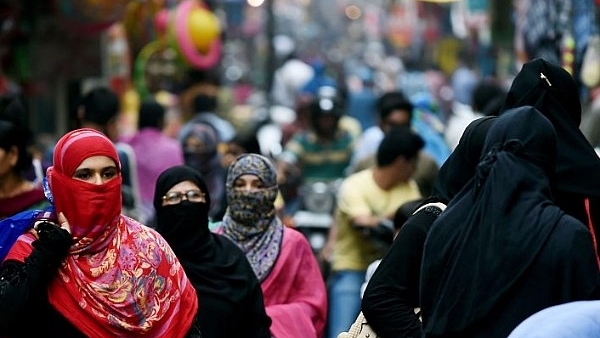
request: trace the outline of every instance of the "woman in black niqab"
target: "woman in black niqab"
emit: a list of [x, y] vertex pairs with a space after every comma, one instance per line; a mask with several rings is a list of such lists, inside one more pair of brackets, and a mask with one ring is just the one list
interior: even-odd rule
[[434, 183], [434, 191], [402, 226], [396, 238], [367, 285], [361, 305], [362, 312], [373, 329], [383, 337], [421, 338], [421, 323], [414, 309], [419, 307], [419, 287], [423, 248], [428, 231], [445, 206], [475, 175], [475, 169], [479, 161], [487, 132], [497, 117], [481, 117], [471, 122], [466, 128], [457, 146], [441, 167]]
[[552, 200], [550, 185], [554, 175], [557, 148], [556, 133], [550, 121], [532, 107], [521, 107], [506, 112], [498, 118], [488, 132], [482, 158], [476, 170], [476, 176], [450, 203], [447, 208], [435, 221], [428, 235], [424, 248], [420, 290], [424, 337], [506, 337], [519, 323], [530, 315], [546, 307], [575, 300], [597, 298], [600, 285], [600, 275], [596, 263], [592, 237], [583, 224], [560, 209]]
[[[557, 139], [558, 155], [555, 170], [553, 193], [556, 204], [569, 214], [575, 217], [585, 224], [596, 240], [600, 230], [600, 159], [579, 128], [582, 111], [577, 85], [571, 74], [559, 66], [542, 59], [538, 58], [524, 64], [521, 70], [514, 79], [506, 97], [502, 111], [523, 106], [533, 106], [551, 121], [557, 133]], [[600, 242], [595, 240], [597, 244], [596, 253], [600, 251]]]
[[[207, 338], [270, 337], [269, 329], [271, 321], [265, 311], [261, 287], [245, 255], [234, 243], [222, 236], [212, 233], [209, 229], [209, 214], [210, 197], [206, 183], [198, 171], [188, 166], [177, 166], [165, 170], [157, 179], [154, 198], [157, 220], [156, 230], [165, 238], [179, 259], [188, 277], [197, 291], [199, 303], [198, 319], [203, 337]], [[198, 187], [205, 195], [205, 203], [185, 200], [173, 205], [163, 205], [163, 197], [174, 185], [188, 180]]]

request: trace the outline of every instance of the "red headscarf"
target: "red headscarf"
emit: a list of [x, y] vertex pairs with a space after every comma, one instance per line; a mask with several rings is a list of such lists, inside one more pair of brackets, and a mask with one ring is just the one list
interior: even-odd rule
[[71, 179], [77, 168], [86, 158], [94, 156], [106, 156], [112, 159], [120, 170], [120, 164], [116, 150], [113, 144], [106, 136], [92, 129], [80, 129], [71, 132], [60, 139], [55, 148], [52, 167], [48, 168], [47, 174], [57, 213], [63, 212], [68, 220], [73, 236], [78, 243], [76, 245], [83, 247], [92, 245], [96, 248], [104, 244], [96, 242], [92, 244], [91, 241], [103, 235], [109, 235], [116, 228], [108, 226], [118, 218], [121, 212], [121, 175], [101, 185]]
[[[99, 185], [73, 179], [72, 175], [83, 160], [92, 156], [108, 156], [120, 168], [117, 152], [111, 141], [102, 134], [92, 129], [78, 129], [63, 136], [57, 144], [54, 154], [54, 166], [49, 168], [47, 172], [57, 214], [63, 212], [69, 223], [75, 241], [56, 276], [48, 288], [49, 301], [59, 312], [88, 337], [183, 337], [190, 328], [198, 307], [197, 297], [194, 289], [175, 255], [162, 237], [153, 230], [129, 218], [121, 216], [121, 176]], [[32, 251], [33, 232], [20, 237], [7, 258], [23, 261]]]

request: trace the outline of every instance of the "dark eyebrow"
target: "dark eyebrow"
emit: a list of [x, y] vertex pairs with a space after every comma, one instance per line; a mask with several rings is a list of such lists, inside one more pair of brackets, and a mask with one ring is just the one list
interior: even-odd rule
[[[114, 165], [110, 165], [112, 166], [107, 166], [100, 169], [101, 173], [102, 171], [111, 170], [118, 170], [118, 167]], [[75, 172], [92, 171], [96, 170], [91, 168], [85, 167], [84, 168], [80, 168], [75, 170]]]

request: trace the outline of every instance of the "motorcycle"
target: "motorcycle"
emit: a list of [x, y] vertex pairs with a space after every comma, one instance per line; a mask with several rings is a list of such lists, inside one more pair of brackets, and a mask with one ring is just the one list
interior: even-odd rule
[[[298, 189], [298, 200], [299, 204], [292, 217], [295, 228], [303, 234], [307, 239], [317, 259], [327, 242], [329, 232], [334, 220], [334, 214], [336, 206], [336, 196], [341, 180], [335, 180], [330, 182], [318, 181], [312, 182], [301, 185]], [[322, 272], [324, 276], [328, 275], [329, 264], [326, 262], [319, 261]]]

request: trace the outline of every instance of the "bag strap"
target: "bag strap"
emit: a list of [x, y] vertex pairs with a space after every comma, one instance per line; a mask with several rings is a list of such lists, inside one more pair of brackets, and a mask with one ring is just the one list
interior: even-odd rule
[[446, 208], [446, 204], [445, 204], [441, 202], [431, 202], [433, 203], [428, 203], [420, 207], [413, 212], [413, 215], [424, 209], [428, 207], [435, 207], [439, 209], [443, 212]]
[[351, 326], [348, 332], [343, 332], [338, 335], [337, 338], [356, 338], [360, 334], [363, 324], [367, 322], [361, 310], [361, 312], [358, 315], [355, 321]]

